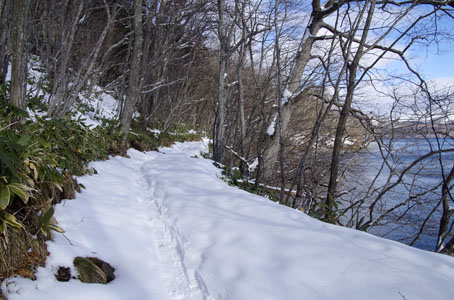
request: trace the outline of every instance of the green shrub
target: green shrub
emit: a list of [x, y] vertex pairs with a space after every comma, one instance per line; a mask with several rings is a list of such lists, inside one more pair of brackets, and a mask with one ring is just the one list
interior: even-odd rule
[[222, 169], [222, 173], [223, 177], [221, 178], [231, 186], [234, 186], [251, 193], [262, 196], [272, 201], [277, 202], [279, 201], [279, 191], [269, 188], [263, 185], [256, 186], [253, 182], [250, 182], [247, 178], [243, 178], [239, 169], [235, 168], [229, 168], [228, 166], [222, 165], [216, 162], [213, 162], [213, 165], [220, 169]]
[[[101, 127], [91, 129], [81, 120], [71, 120], [71, 114], [66, 115], [64, 119], [51, 119], [35, 115], [32, 121], [27, 112], [9, 104], [7, 94], [7, 87], [3, 85], [0, 89], [0, 231], [6, 239], [7, 227], [21, 229], [25, 217], [17, 214], [25, 207], [38, 210], [41, 208], [33, 206], [37, 202], [29, 203], [30, 199], [40, 199], [42, 205], [49, 205], [52, 201], [52, 191], [58, 190], [63, 193], [63, 186], [68, 180], [72, 180], [71, 175], [79, 176], [92, 171], [88, 169], [88, 162], [95, 160], [106, 159], [108, 155], [110, 133], [108, 129]], [[29, 102], [29, 108], [35, 112], [34, 102]], [[45, 229], [54, 227], [45, 225]]]
[[179, 142], [196, 141], [201, 140], [204, 135], [200, 132], [195, 131], [193, 127], [184, 124], [180, 124], [167, 131], [159, 134], [159, 144], [165, 146], [169, 146], [175, 142]]

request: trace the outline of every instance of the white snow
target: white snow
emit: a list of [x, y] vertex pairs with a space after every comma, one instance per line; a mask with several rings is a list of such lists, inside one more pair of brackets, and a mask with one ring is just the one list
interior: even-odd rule
[[[420, 250], [364, 233], [319, 222], [300, 212], [230, 186], [220, 179], [221, 171], [212, 165], [212, 161], [196, 157], [207, 144], [200, 142], [178, 143], [171, 148], [164, 148], [157, 152], [142, 153], [134, 150], [127, 151], [131, 158], [115, 157], [107, 161], [92, 163], [99, 174], [78, 179], [87, 187], [73, 200], [67, 200], [56, 206], [55, 215], [69, 240], [57, 233], [54, 241], [47, 243], [50, 254], [45, 267], [37, 269], [37, 281], [20, 278], [11, 278], [4, 281], [2, 288], [10, 300], [28, 299], [41, 300], [63, 299], [156, 300], [228, 299], [237, 300], [362, 299], [411, 300], [426, 299], [449, 300], [454, 293], [454, 258]], [[53, 275], [59, 266], [71, 266], [73, 258], [79, 256], [96, 256], [112, 264], [115, 268], [116, 279], [107, 285], [85, 284], [75, 279], [65, 282], [58, 282]]]
[[347, 138], [344, 138], [343, 143], [344, 145], [351, 146], [355, 145], [355, 142], [354, 141]]
[[92, 107], [95, 110], [92, 112], [86, 112], [82, 113], [77, 110], [74, 119], [82, 118], [85, 119], [85, 123], [93, 128], [101, 125], [100, 118], [113, 119], [117, 118], [118, 110], [117, 108], [119, 103], [116, 99], [109, 94], [105, 92], [99, 87], [95, 85], [94, 89], [95, 93], [88, 98], [81, 93], [79, 96], [82, 100], [82, 102]]
[[147, 127], [147, 131], [148, 131], [154, 134], [155, 137], [158, 137], [161, 133], [161, 131], [160, 130], [155, 128], [151, 128]]
[[253, 174], [255, 171], [257, 167], [259, 162], [258, 157], [256, 157], [251, 164], [248, 164], [248, 170], [249, 174]]
[[105, 118], [109, 118], [111, 119], [116, 117], [119, 103], [114, 97], [107, 93], [103, 92], [102, 92], [98, 100], [97, 114]]
[[[280, 107], [282, 108], [289, 100], [293, 95], [287, 88], [283, 91], [282, 97], [280, 100]], [[274, 135], [275, 131], [276, 123], [278, 115], [278, 113], [276, 113], [273, 119], [273, 120], [268, 127], [266, 133], [270, 136]]]
[[280, 104], [281, 106], [281, 107], [286, 104], [293, 95], [290, 91], [286, 88], [283, 92]]
[[278, 115], [277, 113], [276, 113], [273, 119], [273, 120], [268, 127], [266, 133], [270, 136], [274, 135], [275, 131], [276, 123]]

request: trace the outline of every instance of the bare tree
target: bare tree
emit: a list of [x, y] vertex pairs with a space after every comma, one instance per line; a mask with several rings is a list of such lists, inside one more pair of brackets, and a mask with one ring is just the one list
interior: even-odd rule
[[[219, 61], [218, 84], [218, 91], [217, 108], [215, 114], [215, 123], [213, 129], [213, 159], [219, 162], [223, 161], [226, 142], [229, 138], [226, 134], [226, 128], [231, 129], [226, 119], [227, 114], [232, 112], [226, 109], [233, 106], [227, 101], [228, 93], [228, 88], [227, 79], [229, 71], [229, 65], [233, 54], [253, 37], [264, 31], [270, 30], [266, 27], [261, 28], [248, 26], [247, 20], [251, 18], [245, 15], [246, 3], [242, 3], [238, 1], [235, 2], [235, 6], [232, 8], [223, 0], [218, 0], [217, 5], [217, 35], [219, 43]], [[248, 13], [252, 15], [257, 11], [254, 7]], [[245, 57], [243, 52], [242, 59]], [[239, 38], [237, 36], [239, 30]]]
[[[244, 108], [245, 104], [244, 93], [243, 70], [245, 65], [246, 51], [246, 47], [248, 42], [246, 38], [247, 36], [247, 21], [245, 15], [246, 5], [247, 5], [245, 1], [235, 1], [235, 9], [239, 11], [241, 23], [241, 40], [242, 42], [238, 50], [238, 60], [236, 68], [237, 84], [238, 109], [239, 131], [239, 154], [244, 158], [245, 151], [246, 131], [245, 110]], [[240, 168], [244, 174], [244, 164], [241, 164]]]
[[[428, 153], [421, 154], [415, 160], [404, 167], [400, 166], [404, 170], [398, 170], [399, 166], [394, 166], [389, 162], [390, 156], [394, 162], [396, 158], [392, 151], [391, 145], [386, 145], [379, 139], [375, 139], [381, 146], [384, 162], [380, 170], [386, 169], [390, 169], [389, 174], [384, 186], [376, 195], [373, 201], [368, 202], [368, 209], [362, 212], [359, 208], [364, 199], [355, 201], [353, 205], [348, 206], [343, 211], [344, 215], [347, 211], [350, 217], [356, 216], [355, 227], [360, 229], [365, 230], [386, 220], [393, 218], [402, 220], [417, 208], [423, 211], [423, 207], [432, 205], [421, 200], [426, 195], [436, 190], [440, 185], [444, 185], [442, 192], [441, 201], [434, 207], [430, 208], [428, 214], [422, 223], [415, 222], [415, 226], [420, 227], [419, 232], [415, 237], [411, 243], [414, 243], [420, 236], [429, 219], [432, 218], [437, 206], [444, 201], [446, 203], [449, 188], [444, 184], [453, 179], [448, 175], [443, 175], [443, 182], [431, 188], [424, 189], [424, 192], [416, 192], [415, 183], [415, 179], [411, 181], [411, 185], [407, 184], [409, 173], [419, 166], [419, 164], [436, 155], [441, 156], [443, 152], [450, 151], [442, 148], [437, 142], [438, 148], [432, 150]], [[439, 102], [435, 100], [428, 90], [427, 85], [419, 73], [415, 72], [411, 67], [404, 54], [416, 39], [414, 38], [410, 39], [403, 51], [398, 51], [393, 48], [397, 41], [401, 40], [403, 36], [409, 35], [410, 31], [420, 22], [426, 21], [438, 11], [443, 10], [440, 6], [434, 5], [433, 10], [420, 15], [412, 24], [406, 24], [406, 29], [401, 30], [402, 34], [398, 36], [390, 46], [380, 46], [379, 42], [385, 39], [380, 35], [374, 43], [365, 43], [363, 47], [369, 50], [373, 48], [396, 53], [406, 64], [410, 72], [415, 75], [417, 84], [421, 89], [429, 106], [427, 114], [425, 118], [433, 118], [434, 114], [431, 108], [433, 104]], [[334, 144], [333, 157], [330, 182], [328, 188], [328, 192], [327, 201], [333, 201], [336, 197], [336, 191], [335, 187], [340, 178], [333, 173], [337, 173], [337, 169], [333, 167], [333, 163], [339, 165], [338, 152]], [[411, 192], [407, 198], [403, 198], [402, 201], [397, 201], [393, 204], [382, 202], [384, 197], [399, 186], [405, 186]], [[412, 4], [403, 10], [396, 18], [393, 22], [394, 26], [410, 11], [418, 8], [417, 4]], [[445, 219], [439, 226], [445, 228], [439, 232], [446, 232], [447, 234], [449, 221]], [[358, 85], [359, 81], [364, 78], [367, 73], [371, 68], [367, 67], [354, 85]], [[444, 216], [450, 218], [450, 214], [449, 209], [444, 211]], [[380, 175], [376, 175], [371, 185], [375, 185]], [[434, 126], [431, 126], [437, 141], [439, 140]], [[383, 53], [370, 65], [373, 66], [382, 57]], [[349, 96], [348, 87], [349, 83], [347, 83], [347, 90], [346, 99], [347, 101]], [[439, 247], [443, 243], [439, 233]], [[338, 141], [342, 140], [342, 136], [335, 135]], [[393, 174], [399, 174], [396, 181], [393, 178]], [[346, 100], [343, 106], [343, 112], [348, 103]], [[354, 208], [354, 213], [350, 214], [349, 210]], [[328, 207], [335, 208], [332, 202]], [[417, 114], [415, 113], [415, 118], [422, 118]], [[378, 190], [369, 190], [373, 194]], [[442, 171], [444, 165], [440, 164]], [[421, 31], [417, 33], [421, 36]], [[365, 213], [362, 217], [360, 213]], [[386, 35], [389, 30], [384, 32]], [[337, 146], [342, 144], [339, 142]], [[442, 174], [446, 174], [443, 170]]]
[[308, 63], [311, 59], [311, 50], [314, 43], [317, 39], [317, 35], [321, 27], [324, 18], [330, 15], [337, 10], [342, 3], [338, 3], [330, 0], [326, 5], [321, 6], [320, 1], [312, 0], [312, 11], [311, 16], [305, 29], [289, 75], [286, 80], [284, 91], [282, 93], [282, 97], [279, 101], [280, 109], [280, 122], [272, 123], [270, 126], [277, 128], [267, 128], [267, 135], [269, 136], [264, 154], [263, 155], [265, 167], [264, 179], [269, 180], [272, 175], [272, 167], [277, 159], [280, 147], [280, 138], [279, 133], [286, 134], [287, 128], [292, 112], [292, 104], [295, 99], [299, 99], [299, 96], [305, 88], [302, 85], [302, 76]]
[[[224, 0], [217, 0], [218, 20], [217, 32], [220, 45], [219, 50], [219, 61], [218, 84], [218, 99], [215, 124], [213, 130], [213, 159], [218, 162], [222, 162], [225, 142], [225, 123], [227, 95], [226, 86], [226, 80], [228, 69], [228, 63], [231, 53], [232, 55], [231, 48], [232, 37], [234, 26], [234, 22], [228, 24], [225, 19], [226, 17], [226, 5]], [[236, 13], [234, 17], [238, 17]]]
[[[367, 0], [358, 16], [354, 30], [352, 32], [352, 37], [358, 29], [363, 16], [367, 8], [368, 11], [361, 37], [356, 52], [352, 61], [348, 65], [347, 70], [348, 72], [347, 91], [337, 127], [334, 143], [331, 166], [330, 179], [328, 186], [327, 204], [324, 218], [330, 222], [335, 222], [334, 217], [330, 212], [333, 211], [338, 178], [339, 158], [343, 141], [343, 137], [346, 129], [346, 124], [352, 102], [355, 89], [357, 83], [356, 79], [361, 57], [365, 54], [364, 49], [375, 8], [375, 0], [371, 0], [369, 8]], [[348, 58], [348, 52], [344, 57]]]
[[56, 115], [61, 116], [61, 113], [57, 113], [57, 111], [61, 105], [63, 103], [67, 93], [68, 83], [68, 65], [73, 48], [75, 34], [79, 23], [84, 5], [84, 1], [80, 1], [77, 3], [71, 3], [66, 2], [63, 8], [63, 12], [68, 11], [68, 14], [62, 16], [62, 20], [60, 36], [60, 46], [57, 53], [58, 57], [54, 57], [56, 65], [53, 83], [53, 88], [50, 100], [48, 112], [49, 115]]

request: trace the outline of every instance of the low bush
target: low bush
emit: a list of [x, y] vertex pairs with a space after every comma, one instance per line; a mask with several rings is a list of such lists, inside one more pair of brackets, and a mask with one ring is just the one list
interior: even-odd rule
[[[88, 163], [93, 160], [107, 159], [110, 137], [107, 128], [99, 127], [91, 130], [81, 119], [77, 120], [72, 120], [69, 114], [62, 119], [53, 119], [42, 117], [37, 114], [30, 117], [28, 112], [8, 104], [8, 97], [7, 88], [3, 85], [0, 89], [0, 229], [1, 245], [0, 280], [18, 271], [16, 262], [34, 256], [27, 253], [34, 243], [43, 244], [44, 240], [50, 237], [50, 230], [63, 231], [54, 224], [52, 204], [59, 202], [62, 198], [74, 198], [75, 191], [80, 188], [73, 176], [78, 176], [95, 171], [88, 168]], [[36, 101], [30, 101], [29, 105], [42, 102]]]

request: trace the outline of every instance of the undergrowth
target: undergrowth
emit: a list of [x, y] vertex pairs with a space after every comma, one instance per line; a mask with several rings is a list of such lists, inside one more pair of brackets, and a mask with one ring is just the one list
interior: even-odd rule
[[263, 185], [257, 185], [246, 176], [243, 176], [238, 168], [229, 168], [229, 167], [215, 162], [214, 165], [222, 170], [223, 177], [221, 178], [231, 186], [237, 187], [243, 190], [266, 198], [274, 202], [279, 202], [279, 192], [273, 189]]
[[[239, 168], [233, 168], [214, 162], [213, 164], [218, 168], [222, 170], [222, 175], [221, 179], [228, 183], [231, 186], [237, 187], [245, 191], [262, 196], [270, 200], [287, 206], [292, 207], [291, 201], [288, 203], [283, 203], [279, 201], [280, 193], [280, 189], [262, 184], [256, 185], [254, 180], [252, 180], [247, 176], [242, 175]], [[342, 216], [342, 211], [339, 209], [340, 201], [336, 199], [330, 199], [332, 203], [330, 208], [324, 201], [314, 201], [310, 210], [306, 211], [301, 208], [299, 209], [312, 217], [322, 221], [335, 224], [334, 221]], [[201, 154], [206, 158], [211, 158], [210, 154]]]

